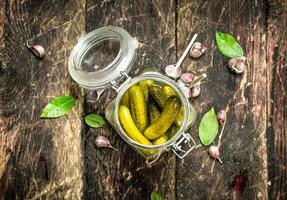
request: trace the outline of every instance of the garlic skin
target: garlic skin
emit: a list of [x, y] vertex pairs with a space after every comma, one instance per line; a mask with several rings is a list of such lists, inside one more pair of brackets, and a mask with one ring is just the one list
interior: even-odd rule
[[95, 143], [97, 147], [106, 147], [111, 148], [117, 150], [117, 149], [113, 147], [108, 139], [109, 138], [107, 138], [103, 136], [100, 135], [96, 137]]
[[183, 73], [180, 77], [181, 80], [185, 83], [189, 83], [193, 81], [194, 77], [195, 76], [191, 73]]
[[201, 91], [200, 82], [198, 83], [192, 87], [191, 91], [191, 95], [192, 97], [196, 97], [199, 96], [199, 95]]
[[193, 45], [193, 46], [189, 53], [191, 57], [195, 58], [199, 58], [206, 50], [207, 49], [203, 44], [199, 42], [195, 42]]
[[217, 114], [217, 118], [220, 123], [223, 124], [224, 123], [226, 118], [226, 114], [224, 110], [220, 110]]
[[214, 145], [211, 145], [208, 150], [209, 153], [211, 157], [218, 159], [220, 163], [223, 163], [221, 159], [220, 158], [220, 154], [218, 146]]
[[167, 75], [168, 76], [171, 78], [176, 79], [180, 77], [182, 72], [182, 70], [179, 66], [178, 68], [174, 65], [167, 65], [165, 68], [165, 72]]
[[233, 58], [229, 60], [228, 65], [231, 70], [238, 74], [242, 73], [245, 69], [246, 61], [247, 60], [246, 57], [242, 56], [242, 57]]
[[186, 85], [180, 78], [178, 81], [177, 79], [177, 82], [180, 87], [187, 98], [190, 98], [192, 96], [191, 89], [187, 86]]

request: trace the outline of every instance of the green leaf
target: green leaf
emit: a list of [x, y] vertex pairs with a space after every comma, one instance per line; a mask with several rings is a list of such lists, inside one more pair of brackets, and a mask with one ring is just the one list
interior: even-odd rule
[[216, 32], [216, 43], [218, 48], [223, 55], [230, 58], [240, 57], [244, 55], [243, 49], [242, 48], [235, 38], [231, 35], [224, 33], [220, 32]]
[[75, 101], [73, 97], [69, 96], [59, 96], [52, 100], [46, 105], [41, 114], [41, 118], [55, 118], [60, 117], [64, 115], [72, 109], [75, 104]]
[[90, 114], [85, 117], [85, 122], [90, 126], [94, 128], [97, 128], [102, 126], [106, 123], [105, 122], [102, 116], [95, 114]]
[[214, 140], [217, 135], [218, 131], [219, 125], [216, 114], [214, 108], [211, 108], [203, 117], [201, 120], [199, 128], [199, 137], [202, 143], [202, 144], [206, 146], [211, 144]]
[[158, 193], [156, 192], [152, 192], [151, 195], [151, 200], [164, 200], [162, 196]]

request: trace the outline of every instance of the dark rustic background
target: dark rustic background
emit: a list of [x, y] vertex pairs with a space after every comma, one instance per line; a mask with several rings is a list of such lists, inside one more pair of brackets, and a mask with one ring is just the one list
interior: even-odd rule
[[[40, 1], [26, 0], [0, 0], [0, 173], [0, 199], [149, 199], [151, 191], [158, 191], [167, 199], [286, 199], [287, 177], [287, 107], [286, 103], [287, 75], [287, 0], [215, 0], [211, 1], [193, 0], [151, 0], [145, 1], [125, 0], [121, 1], [109, 0]], [[197, 128], [202, 115], [213, 106], [218, 110], [229, 108], [225, 131], [216, 140], [220, 145], [223, 161], [222, 165], [210, 158], [204, 147], [198, 145], [195, 151], [184, 160], [177, 159], [171, 152], [163, 155], [157, 163], [150, 167], [115, 133], [109, 125], [99, 129], [88, 128], [83, 122], [83, 116], [89, 113], [102, 113], [115, 93], [108, 89], [99, 100], [94, 92], [84, 91], [72, 81], [68, 73], [67, 63], [70, 52], [79, 37], [84, 33], [106, 25], [116, 25], [124, 28], [141, 43], [133, 74], [147, 65], [161, 68], [166, 63], [174, 63], [185, 47], [194, 33], [199, 33], [199, 38], [208, 48], [204, 56], [199, 59], [187, 58], [183, 64], [186, 70], [199, 73], [206, 72], [208, 77], [202, 86], [201, 96], [191, 101], [199, 113], [197, 121], [190, 130], [199, 145]], [[245, 50], [248, 60], [247, 70], [241, 75], [235, 75], [227, 69], [227, 60], [218, 52], [214, 42], [215, 30], [226, 32], [236, 36]], [[77, 100], [76, 107], [65, 117], [52, 120], [40, 120], [40, 113], [47, 102], [55, 96], [72, 94]], [[47, 53], [44, 59], [37, 60], [25, 46], [26, 41], [32, 38], [45, 47]], [[119, 152], [104, 148], [100, 149], [95, 146], [95, 137], [100, 134], [107, 136]], [[240, 181], [241, 188], [233, 186]]]

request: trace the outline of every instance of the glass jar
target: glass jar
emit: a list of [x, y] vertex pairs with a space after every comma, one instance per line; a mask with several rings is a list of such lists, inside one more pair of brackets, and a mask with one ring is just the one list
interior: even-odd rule
[[[195, 120], [196, 116], [196, 112], [178, 84], [173, 80], [155, 70], [146, 71], [139, 75], [132, 78], [128, 75], [133, 66], [136, 54], [136, 51], [139, 45], [136, 39], [131, 37], [124, 29], [112, 26], [107, 26], [95, 30], [81, 37], [72, 51], [69, 60], [69, 72], [72, 78], [83, 87], [87, 89], [94, 89], [111, 87], [118, 93], [117, 95], [108, 106], [105, 111], [106, 118], [118, 133], [129, 145], [143, 156], [149, 160], [155, 160], [160, 156], [163, 151], [167, 151], [171, 148], [176, 155], [180, 158], [184, 158], [195, 146], [195, 142], [189, 133], [187, 133], [190, 126]], [[119, 120], [118, 112], [120, 101], [123, 95], [129, 88], [143, 80], [154, 80], [157, 84], [168, 85], [175, 90], [179, 98], [184, 109], [183, 117], [183, 121], [176, 134], [165, 143], [157, 145], [144, 145], [137, 142], [128, 137], [122, 127]], [[115, 55], [113, 47], [117, 47], [117, 45], [112, 45], [111, 51], [115, 58], [112, 59], [111, 63], [106, 64], [102, 67], [96, 62], [102, 58], [101, 55], [94, 53], [103, 43], [112, 44], [112, 43], [119, 44], [118, 52]], [[106, 47], [104, 50], [100, 50], [100, 54], [112, 55], [106, 50], [110, 47]]]

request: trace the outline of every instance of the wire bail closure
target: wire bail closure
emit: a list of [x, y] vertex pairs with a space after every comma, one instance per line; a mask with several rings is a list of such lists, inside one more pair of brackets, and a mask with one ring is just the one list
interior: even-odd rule
[[121, 77], [120, 80], [124, 80], [125, 81], [121, 84], [117, 83], [115, 80], [111, 81], [112, 88], [118, 93], [127, 82], [130, 81], [131, 77], [125, 72], [123, 71], [119, 72], [121, 73]]
[[[183, 133], [181, 138], [180, 138], [178, 142], [177, 142], [173, 145], [172, 146], [172, 150], [176, 155], [177, 156], [181, 159], [182, 159], [188, 154], [195, 148], [196, 144], [194, 140], [191, 136], [191, 135], [187, 133]], [[188, 144], [188, 149], [182, 149], [182, 144]]]

